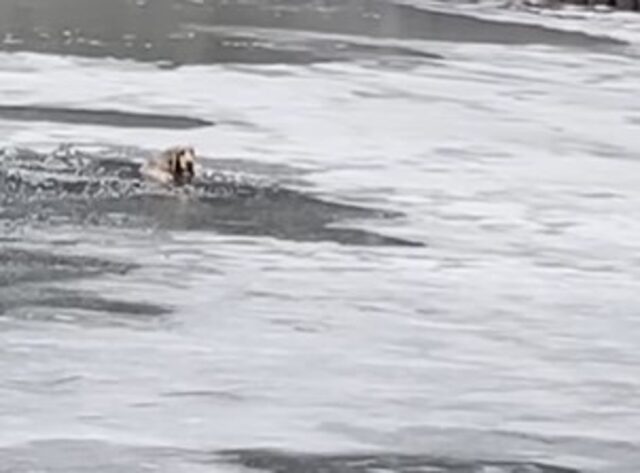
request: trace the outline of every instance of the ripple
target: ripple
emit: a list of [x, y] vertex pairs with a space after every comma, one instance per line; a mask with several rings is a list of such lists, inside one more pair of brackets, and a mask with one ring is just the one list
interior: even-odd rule
[[172, 115], [136, 113], [113, 110], [100, 110], [78, 109], [32, 105], [17, 106], [0, 105], [0, 119], [16, 121], [34, 121], [103, 126], [133, 128], [185, 129], [213, 126], [214, 123], [203, 119]]

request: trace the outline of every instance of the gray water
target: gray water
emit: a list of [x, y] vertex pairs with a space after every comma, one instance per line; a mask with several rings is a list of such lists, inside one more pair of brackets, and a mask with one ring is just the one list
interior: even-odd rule
[[[0, 472], [189, 472], [358, 473], [391, 472], [501, 473], [640, 472], [640, 243], [640, 107], [637, 15], [577, 9], [543, 10], [508, 2], [333, 0], [270, 1], [159, 0], [3, 0], [0, 9]], [[191, 143], [199, 153], [200, 174], [192, 186], [170, 190], [142, 180], [137, 166], [163, 147]]]

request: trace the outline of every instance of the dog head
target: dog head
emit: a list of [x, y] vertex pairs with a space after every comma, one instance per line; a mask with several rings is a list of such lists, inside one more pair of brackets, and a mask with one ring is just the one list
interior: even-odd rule
[[193, 147], [177, 147], [170, 150], [169, 161], [170, 172], [173, 176], [175, 182], [179, 184], [183, 184], [191, 182], [195, 175], [194, 160], [195, 162], [195, 153]]

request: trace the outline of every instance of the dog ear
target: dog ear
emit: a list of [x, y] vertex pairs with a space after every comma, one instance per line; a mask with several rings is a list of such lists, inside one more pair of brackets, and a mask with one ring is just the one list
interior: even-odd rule
[[181, 149], [176, 151], [176, 153], [171, 157], [173, 158], [172, 169], [174, 173], [174, 175], [179, 176], [181, 175], [183, 170], [182, 167], [181, 158], [185, 152]]

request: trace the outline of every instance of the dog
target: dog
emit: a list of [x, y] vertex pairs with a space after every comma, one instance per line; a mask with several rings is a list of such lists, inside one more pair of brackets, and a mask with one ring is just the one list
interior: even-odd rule
[[145, 177], [165, 185], [175, 185], [179, 186], [190, 183], [195, 176], [195, 160], [196, 156], [193, 147], [187, 146], [175, 146], [164, 151], [159, 155], [152, 158], [141, 166], [141, 174]]

